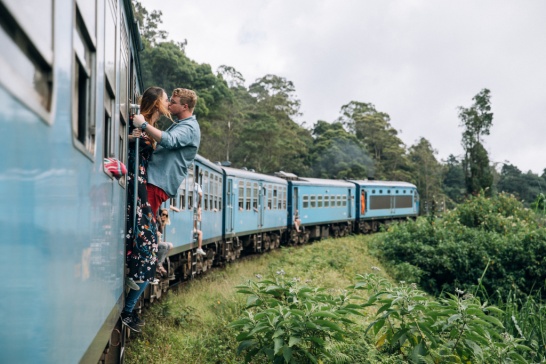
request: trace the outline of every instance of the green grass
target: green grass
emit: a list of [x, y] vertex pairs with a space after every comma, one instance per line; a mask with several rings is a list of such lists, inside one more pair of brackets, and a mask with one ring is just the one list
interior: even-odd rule
[[308, 280], [312, 286], [327, 288], [333, 290], [342, 290], [353, 283], [356, 274], [372, 273], [372, 267], [378, 267], [382, 270], [374, 272], [387, 278], [381, 265], [375, 257], [370, 256], [368, 249], [369, 236], [357, 236], [340, 239], [330, 239], [299, 247], [283, 248], [249, 260], [236, 262], [219, 271], [210, 272], [196, 280], [187, 283], [175, 292], [171, 292], [159, 302], [144, 313], [146, 323], [141, 334], [132, 335], [126, 350], [126, 363], [242, 363], [244, 358], [236, 356], [237, 343], [235, 339], [236, 334], [225, 326], [237, 318], [245, 305], [245, 297], [237, 293], [235, 287], [248, 281], [256, 279], [256, 275], [267, 276], [283, 270], [287, 276]]

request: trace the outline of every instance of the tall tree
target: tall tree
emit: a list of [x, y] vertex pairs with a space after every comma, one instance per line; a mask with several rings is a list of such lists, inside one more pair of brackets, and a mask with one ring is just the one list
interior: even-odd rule
[[493, 120], [493, 113], [491, 112], [490, 93], [489, 89], [483, 89], [477, 95], [473, 97], [474, 104], [470, 108], [459, 107], [459, 117], [461, 121], [461, 125], [464, 129], [462, 136], [462, 144], [465, 151], [465, 157], [463, 163], [467, 193], [471, 194], [475, 194], [483, 190], [490, 195], [493, 178], [491, 172], [488, 155], [482, 143], [482, 135], [489, 135], [489, 131]]
[[409, 165], [406, 154], [405, 145], [398, 136], [398, 131], [391, 126], [390, 122], [390, 118], [388, 114], [376, 110], [373, 104], [353, 101], [341, 107], [341, 116], [338, 120], [348, 127], [348, 129], [356, 135], [357, 139], [363, 143], [368, 151], [375, 161], [375, 178], [380, 179], [410, 180]]
[[346, 131], [340, 122], [330, 123], [323, 121], [318, 121], [315, 125], [313, 131], [314, 140], [313, 145], [310, 150], [310, 160], [313, 176], [320, 178], [334, 178], [341, 179], [345, 178], [360, 179], [366, 179], [369, 172], [373, 173], [373, 161], [369, 156], [363, 144], [357, 139], [355, 135]]
[[295, 122], [294, 118], [300, 115], [300, 102], [295, 93], [295, 88], [292, 82], [282, 77], [267, 74], [250, 85], [249, 92], [254, 101], [248, 113], [249, 119], [242, 127], [241, 137], [234, 151], [234, 164], [242, 164], [254, 168], [260, 172], [269, 173], [282, 170], [304, 174], [308, 172], [308, 149], [311, 142], [311, 134]]
[[421, 207], [436, 205], [444, 201], [442, 187], [442, 166], [437, 160], [435, 156], [437, 152], [426, 138], [421, 137], [418, 142], [409, 148], [409, 159], [411, 163], [413, 177], [421, 198]]
[[447, 208], [454, 207], [456, 203], [462, 202], [466, 191], [465, 176], [461, 161], [460, 161], [453, 155], [449, 155], [447, 161], [445, 161], [443, 181], [443, 190], [448, 198]]

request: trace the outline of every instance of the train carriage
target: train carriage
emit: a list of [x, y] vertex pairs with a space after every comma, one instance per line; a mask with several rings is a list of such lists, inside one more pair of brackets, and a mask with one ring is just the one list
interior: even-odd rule
[[[139, 33], [134, 21], [131, 2], [127, 0], [86, 1], [82, 0], [46, 0], [23, 3], [13, 0], [1, 0], [0, 5], [0, 98], [0, 133], [5, 136], [2, 144], [6, 154], [0, 161], [0, 227], [3, 233], [0, 274], [6, 278], [0, 302], [0, 363], [70, 363], [99, 361], [115, 327], [121, 330], [119, 319], [124, 294], [124, 243], [126, 195], [125, 179], [117, 180], [105, 170], [103, 159], [111, 156], [125, 162], [130, 103], [135, 103], [141, 88], [137, 53], [141, 46]], [[110, 354], [121, 358], [122, 338], [118, 335]]]
[[[288, 217], [287, 224], [291, 229], [291, 235], [290, 240], [295, 243], [301, 243], [311, 239], [327, 238], [331, 235], [335, 237], [348, 235], [352, 230], [354, 221], [356, 217], [356, 206], [354, 201], [356, 190], [355, 184], [348, 181], [310, 178], [300, 178], [289, 180], [288, 206]], [[303, 231], [299, 234], [294, 234], [294, 220], [296, 215], [300, 218]]]
[[[217, 248], [222, 241], [223, 205], [222, 199], [223, 183], [223, 172], [221, 168], [201, 156], [197, 155], [194, 163], [187, 176], [179, 187], [177, 195], [164, 203], [162, 207], [169, 209], [171, 224], [166, 227], [164, 240], [172, 243], [174, 247], [170, 252], [170, 261], [173, 265], [172, 269], [179, 272], [180, 278], [186, 279], [191, 275], [205, 271], [211, 267]], [[196, 181], [202, 189], [201, 212], [201, 222], [197, 221], [197, 228], [203, 232], [202, 241], [203, 249], [208, 253], [204, 259], [195, 253], [197, 246], [197, 238], [195, 234], [193, 221], [197, 218], [197, 195], [194, 188]]]
[[225, 203], [224, 239], [227, 244], [233, 244], [236, 255], [240, 245], [245, 248], [250, 247], [252, 251], [262, 252], [279, 246], [281, 236], [286, 228], [287, 207], [286, 203], [287, 189], [287, 182], [283, 179], [254, 172], [227, 167], [223, 167], [225, 178], [225, 191], [224, 195]]
[[393, 181], [355, 180], [350, 182], [356, 183], [357, 189], [357, 196], [356, 200], [357, 208], [357, 214], [356, 216], [358, 228], [361, 232], [377, 231], [380, 224], [384, 223], [388, 223], [396, 219], [401, 219], [409, 217], [417, 217], [419, 210], [419, 197], [416, 186], [410, 183]]

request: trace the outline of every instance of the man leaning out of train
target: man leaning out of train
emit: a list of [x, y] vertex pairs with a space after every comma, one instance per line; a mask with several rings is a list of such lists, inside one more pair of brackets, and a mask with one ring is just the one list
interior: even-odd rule
[[134, 125], [146, 131], [157, 143], [157, 147], [153, 153], [153, 157], [148, 166], [148, 182], [147, 187], [148, 197], [154, 216], [156, 216], [161, 203], [175, 196], [178, 188], [186, 176], [189, 167], [193, 162], [200, 144], [200, 127], [193, 113], [198, 98], [194, 91], [182, 88], [178, 88], [173, 91], [169, 105], [169, 112], [178, 119], [164, 131], [147, 124], [142, 115], [136, 115], [133, 120]]

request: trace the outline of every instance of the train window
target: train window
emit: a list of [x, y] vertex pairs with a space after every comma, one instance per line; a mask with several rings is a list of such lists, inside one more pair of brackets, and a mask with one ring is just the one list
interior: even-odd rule
[[399, 190], [396, 190], [396, 194], [400, 193], [399, 192]]
[[177, 207], [176, 200], [176, 198], [170, 198], [170, 206], [175, 207]]
[[[115, 146], [115, 125], [113, 121], [114, 102], [113, 98], [105, 87], [104, 96], [104, 127], [103, 150], [103, 157], [115, 157], [115, 152], [114, 154]], [[106, 172], [105, 167], [102, 171]]]
[[267, 200], [268, 198], [267, 207], [268, 209], [272, 209], [272, 186], [270, 185], [268, 185], [267, 188], [268, 189], [267, 194]]
[[387, 194], [390, 194], [391, 192], [391, 190], [387, 190]]
[[115, 14], [117, 14], [116, 5], [117, 1], [109, 0], [110, 6], [106, 6], [105, 10], [104, 39], [104, 64], [106, 84], [108, 85], [111, 90], [115, 90], [116, 80], [115, 76], [116, 56], [116, 33], [117, 35], [116, 26], [116, 20], [117, 18]]
[[342, 197], [342, 206], [347, 206], [347, 197], [348, 196], [344, 195]]
[[282, 209], [286, 210], [287, 208], [286, 204], [287, 198], [287, 188], [285, 187], [283, 187], [282, 205]]
[[3, 71], [0, 79], [0, 83], [12, 93], [17, 98], [42, 117], [44, 121], [51, 122], [48, 114], [51, 110], [53, 51], [53, 0], [42, 1], [29, 5], [13, 0], [0, 1], [0, 44], [2, 44], [2, 50], [0, 58], [0, 67]]
[[329, 195], [325, 195], [324, 198], [324, 207], [327, 208], [329, 207], [329, 203], [330, 197]]
[[278, 191], [276, 186], [273, 186], [273, 208], [276, 209], [277, 209], [277, 197]]
[[309, 206], [309, 197], [308, 195], [304, 195], [302, 198], [302, 208], [303, 208], [307, 209]]
[[208, 171], [205, 171], [202, 185], [204, 201], [204, 210], [208, 210], [209, 208], [209, 204], [210, 188], [209, 184]]
[[341, 206], [341, 195], [337, 195], [337, 205], [338, 207]]
[[192, 209], [195, 207], [194, 204], [195, 199], [198, 198], [195, 189], [195, 185], [193, 173], [193, 170], [190, 170], [190, 172], [187, 177], [187, 183], [188, 189], [190, 193], [188, 193], [188, 204], [187, 202], [188, 209]]
[[222, 179], [221, 177], [218, 177], [218, 183], [217, 187], [218, 187], [217, 195], [218, 205], [217, 210], [220, 211], [222, 210], [222, 196], [223, 192]]
[[218, 176], [215, 176], [216, 187], [215, 196], [215, 207], [218, 211], [220, 209], [220, 205], [221, 187], [220, 180]]
[[[127, 166], [127, 145], [126, 141], [128, 137], [128, 130], [125, 121], [120, 119], [119, 128], [119, 136], [118, 153], [118, 157], [129, 169], [132, 166]], [[119, 184], [124, 187], [125, 185], [126, 175], [119, 179]]]
[[382, 194], [384, 192], [381, 190], [379, 190], [379, 193]]
[[251, 210], [251, 200], [252, 196], [251, 183], [249, 182], [247, 182], [246, 187], [246, 197], [245, 201], [246, 205], [246, 210]]
[[181, 184], [179, 190], [179, 207], [181, 210], [186, 208], [186, 180], [184, 180]]
[[372, 192], [374, 195], [376, 191], [375, 190], [374, 188], [372, 191]]
[[252, 205], [254, 209], [257, 209], [258, 207], [258, 185], [259, 184], [255, 183], [253, 185], [253, 196]]
[[241, 181], [239, 183], [239, 209], [242, 210], [243, 210], [244, 206], [244, 183], [245, 182]]
[[92, 91], [95, 81], [95, 50], [91, 42], [91, 36], [85, 25], [82, 17], [77, 7], [75, 23], [75, 28], [73, 32], [74, 65], [73, 104], [73, 108], [72, 123], [76, 146], [90, 155], [94, 155], [95, 141], [95, 118], [93, 114], [94, 106], [94, 94]]
[[322, 195], [318, 195], [317, 198], [317, 206], [318, 208], [322, 208], [323, 206], [323, 197]]
[[406, 190], [403, 190], [404, 195], [406, 192]]
[[330, 207], [335, 207], [336, 204], [335, 199], [336, 201], [336, 196], [334, 195], [330, 195]]
[[316, 197], [315, 195], [311, 195], [310, 198], [310, 206], [311, 208], [315, 208], [316, 206]]

